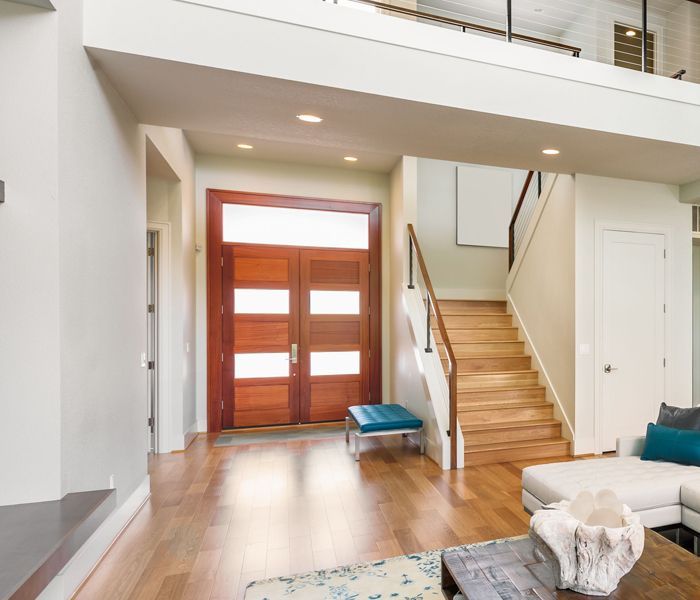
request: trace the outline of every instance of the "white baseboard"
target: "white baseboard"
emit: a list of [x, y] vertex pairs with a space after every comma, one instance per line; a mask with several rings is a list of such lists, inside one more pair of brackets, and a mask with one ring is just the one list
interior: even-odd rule
[[207, 424], [207, 420], [205, 419], [199, 419], [196, 424], [197, 430], [197, 432], [202, 433], [206, 433], [208, 430]]
[[148, 475], [123, 504], [110, 514], [102, 524], [44, 590], [39, 596], [39, 600], [68, 600], [89, 576], [122, 531], [130, 522], [150, 496], [150, 477]]

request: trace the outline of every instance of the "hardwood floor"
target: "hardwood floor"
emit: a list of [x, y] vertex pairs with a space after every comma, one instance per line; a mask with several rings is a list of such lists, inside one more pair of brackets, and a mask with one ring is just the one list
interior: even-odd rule
[[459, 471], [443, 471], [402, 437], [366, 438], [361, 462], [356, 463], [342, 436], [331, 439], [213, 448], [214, 436], [200, 436], [185, 453], [156, 456], [150, 463], [152, 496], [75, 596], [80, 599], [200, 599], [223, 600], [242, 598], [246, 586], [251, 580], [388, 557], [418, 551], [527, 533], [529, 518], [520, 505], [520, 469], [530, 464], [571, 459], [567, 457], [469, 467]]

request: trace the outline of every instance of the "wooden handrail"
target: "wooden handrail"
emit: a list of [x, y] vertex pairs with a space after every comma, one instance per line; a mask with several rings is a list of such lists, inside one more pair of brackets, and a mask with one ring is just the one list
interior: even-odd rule
[[[413, 225], [408, 223], [407, 228], [412, 247], [415, 251], [419, 269], [423, 278], [428, 298], [427, 314], [427, 335], [430, 336], [430, 304], [433, 307], [438, 328], [447, 353], [448, 361], [449, 416], [450, 458], [450, 469], [457, 469], [457, 365], [455, 355], [448, 337], [447, 332], [439, 306], [438, 300], [431, 282], [428, 272]], [[413, 288], [413, 277], [411, 268], [409, 288]], [[430, 351], [429, 336], [426, 350]], [[409, 260], [412, 266], [412, 250]]]
[[512, 267], [515, 259], [515, 226], [520, 212], [533, 177], [535, 173], [534, 171], [529, 171], [522, 189], [520, 195], [519, 199], [509, 225], [509, 271]]
[[[405, 7], [389, 4], [375, 0], [353, 0], [356, 2], [373, 6], [379, 9], [399, 13], [418, 18], [455, 26], [460, 27], [462, 31], [471, 30], [500, 36], [506, 38], [508, 37], [508, 32], [500, 29], [469, 22], [459, 19], [437, 15]], [[581, 48], [553, 41], [546, 40], [536, 37], [512, 32], [511, 37], [518, 40], [549, 47], [569, 52], [576, 57], [580, 56]]]

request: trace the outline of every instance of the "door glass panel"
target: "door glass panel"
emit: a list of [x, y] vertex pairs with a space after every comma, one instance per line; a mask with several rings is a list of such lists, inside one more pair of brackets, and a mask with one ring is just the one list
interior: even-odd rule
[[259, 289], [248, 289], [240, 288], [234, 290], [234, 305], [236, 314], [289, 314], [289, 290]]
[[234, 373], [234, 379], [254, 378], [289, 377], [289, 353], [248, 353], [248, 354], [235, 354]]
[[310, 371], [310, 376], [360, 374], [360, 351], [347, 351], [345, 352], [311, 352]]
[[369, 222], [368, 215], [363, 214], [236, 204], [223, 204], [223, 241], [237, 243], [360, 249], [368, 249]]
[[343, 314], [358, 315], [360, 311], [360, 291], [326, 291], [312, 290], [310, 293], [310, 314], [325, 314], [338, 315]]

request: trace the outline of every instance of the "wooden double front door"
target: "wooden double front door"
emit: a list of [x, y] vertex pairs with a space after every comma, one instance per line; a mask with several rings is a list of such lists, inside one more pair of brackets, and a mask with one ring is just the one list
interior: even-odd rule
[[329, 421], [344, 419], [349, 405], [369, 403], [370, 340], [369, 251], [233, 244], [223, 244], [222, 249], [222, 419], [222, 428]]

